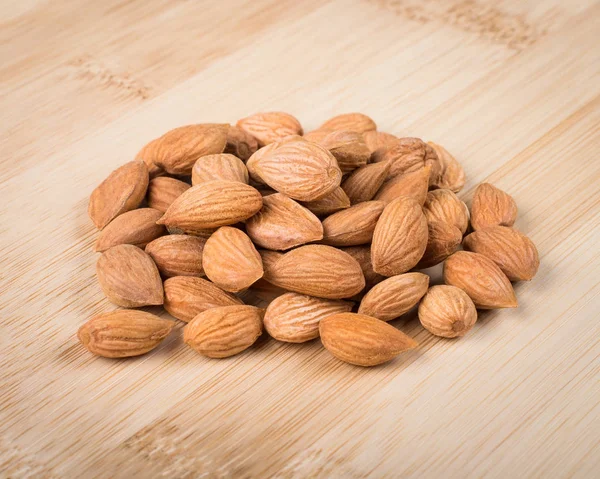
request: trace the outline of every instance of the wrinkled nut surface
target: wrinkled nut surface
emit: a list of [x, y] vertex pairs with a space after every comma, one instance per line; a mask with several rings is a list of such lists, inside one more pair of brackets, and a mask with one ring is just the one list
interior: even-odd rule
[[156, 223], [162, 216], [163, 212], [151, 208], [140, 208], [138, 209], [129, 211], [118, 216], [102, 230], [98, 237], [95, 247], [96, 252], [102, 252], [114, 246], [121, 244], [131, 244], [143, 248], [150, 242], [166, 233], [165, 227]]
[[341, 170], [345, 174], [367, 164], [371, 153], [364, 140], [362, 134], [352, 131], [348, 131], [340, 130], [331, 132], [320, 141], [318, 143], [331, 152], [336, 159]]
[[428, 222], [428, 236], [426, 249], [422, 257], [416, 267], [418, 269], [423, 269], [432, 267], [444, 261], [449, 256], [459, 249], [462, 241], [462, 234], [459, 229], [453, 225], [437, 221]]
[[190, 188], [190, 185], [177, 179], [164, 176], [160, 176], [152, 179], [149, 183], [148, 187], [147, 198], [148, 206], [164, 213], [173, 202], [173, 201]]
[[343, 130], [361, 133], [361, 134], [372, 130], [376, 130], [376, 123], [369, 117], [361, 113], [348, 113], [342, 114], [333, 117], [328, 120], [319, 127], [319, 130], [325, 130], [334, 131]]
[[265, 112], [263, 113], [257, 113], [242, 119], [238, 121], [236, 126], [256, 139], [260, 147], [276, 142], [292, 135], [303, 135], [303, 130], [301, 124], [296, 118], [289, 114], [281, 112]]
[[206, 240], [204, 238], [187, 235], [170, 234], [156, 239], [148, 244], [145, 249], [157, 266], [160, 272], [164, 277], [183, 276], [195, 276], [199, 277], [204, 276], [203, 264], [202, 263], [203, 251]]
[[424, 204], [427, 196], [431, 167], [428, 165], [418, 170], [398, 175], [390, 179], [383, 184], [375, 196], [375, 200], [384, 201], [386, 204], [401, 196], [411, 197], [421, 205]]
[[351, 206], [350, 200], [345, 192], [341, 187], [338, 187], [323, 198], [309, 202], [301, 202], [302, 205], [317, 216], [327, 216], [347, 208]]
[[438, 179], [433, 181], [433, 186], [442, 189], [448, 189], [456, 193], [460, 191], [464, 186], [466, 179], [464, 169], [456, 159], [442, 146], [431, 142], [426, 143], [436, 152], [440, 165], [440, 173]]
[[244, 163], [238, 158], [231, 154], [223, 153], [218, 154], [203, 156], [196, 161], [192, 169], [192, 184], [195, 185], [206, 182], [216, 180], [235, 181], [248, 184], [249, 180], [248, 172]]
[[454, 192], [447, 189], [439, 189], [428, 192], [423, 208], [424, 213], [427, 219], [430, 223], [435, 222], [445, 223], [454, 226], [460, 230], [461, 234], [465, 233], [468, 227], [469, 221], [469, 213], [466, 204], [459, 199]]
[[420, 302], [418, 311], [419, 319], [424, 328], [435, 335], [447, 338], [453, 338], [465, 335], [473, 326], [477, 319], [477, 313], [474, 303], [464, 291], [454, 286], [446, 285], [438, 285], [430, 288], [428, 292]]
[[333, 214], [324, 219], [322, 223], [323, 229], [323, 238], [322, 243], [333, 246], [355, 246], [370, 243], [372, 239], [374, 230], [386, 204], [379, 201], [370, 201], [358, 204], [346, 209]]
[[473, 198], [471, 208], [471, 224], [474, 230], [482, 229], [491, 226], [505, 226], [512, 227], [517, 217], [517, 206], [514, 200], [510, 195], [488, 183], [482, 183], [476, 189]]
[[390, 165], [390, 162], [380, 162], [366, 165], [355, 170], [346, 178], [342, 184], [342, 189], [345, 191], [352, 205], [373, 199], [384, 183], [387, 177]]
[[224, 152], [234, 155], [244, 161], [247, 161], [252, 154], [255, 153], [258, 148], [258, 142], [253, 136], [240, 128], [236, 126], [231, 126], [228, 131], [226, 145]]

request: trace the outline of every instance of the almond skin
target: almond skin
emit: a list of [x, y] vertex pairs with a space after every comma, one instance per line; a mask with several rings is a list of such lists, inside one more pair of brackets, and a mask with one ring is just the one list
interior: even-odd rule
[[173, 202], [173, 201], [190, 188], [190, 185], [174, 178], [166, 177], [158, 177], [151, 180], [148, 186], [147, 198], [148, 206], [164, 213]]
[[265, 112], [263, 113], [257, 113], [242, 119], [238, 121], [236, 126], [255, 138], [260, 147], [279, 141], [290, 135], [302, 135], [303, 131], [300, 122], [293, 116], [289, 114], [281, 112]]
[[369, 130], [371, 131], [364, 132], [363, 136], [366, 144], [370, 151], [372, 155], [375, 154], [381, 155], [386, 150], [394, 145], [398, 141], [398, 137], [389, 133], [381, 132], [373, 130]]
[[250, 156], [258, 150], [258, 142], [253, 136], [236, 126], [232, 126], [228, 129], [226, 146], [224, 152], [226, 153], [232, 154], [244, 161], [247, 161]]
[[261, 278], [252, 285], [248, 290], [254, 297], [262, 301], [269, 303], [287, 292], [286, 290], [277, 286], [273, 285], [267, 281], [263, 278]]
[[385, 277], [375, 272], [373, 269], [371, 258], [371, 249], [370, 245], [365, 245], [363, 246], [358, 246], [342, 248], [340, 249], [353, 257], [360, 265], [366, 282], [365, 290], [370, 290], [375, 285], [386, 279]]
[[418, 344], [411, 338], [392, 326], [383, 321], [366, 315], [351, 313], [339, 313], [321, 320], [319, 327], [321, 340], [326, 349], [337, 358], [348, 363], [361, 366], [373, 366], [384, 363], [393, 359], [402, 352], [416, 348]]
[[280, 256], [271, 267], [265, 267], [265, 279], [271, 283], [290, 291], [328, 299], [339, 299], [348, 298], [360, 292], [365, 287], [365, 280], [360, 266], [356, 260], [346, 253], [330, 246], [322, 245], [304, 245]]
[[340, 130], [332, 132], [326, 136], [318, 143], [331, 152], [336, 159], [341, 170], [345, 174], [367, 164], [371, 153], [366, 144], [361, 134], [356, 132]]
[[264, 319], [264, 327], [272, 337], [280, 341], [295, 343], [301, 343], [319, 337], [319, 322], [323, 319], [334, 314], [351, 311], [353, 303], [339, 300], [328, 300], [290, 292], [282, 295], [272, 301], [267, 308]]
[[133, 161], [125, 164], [112, 172], [91, 194], [88, 209], [89, 216], [98, 229], [102, 229], [117, 216], [123, 213], [137, 208], [143, 200], [146, 194], [149, 178], [147, 167], [142, 161]]
[[387, 177], [389, 171], [390, 163], [384, 162], [380, 162], [363, 166], [352, 172], [349, 177], [344, 180], [342, 187], [353, 205], [373, 199], [383, 184]]
[[431, 288], [420, 302], [418, 311], [419, 319], [424, 328], [433, 334], [440, 337], [451, 338], [459, 337], [465, 335], [473, 326], [477, 319], [477, 312], [475, 306], [469, 296], [462, 290], [456, 287], [447, 285], [438, 285]]
[[323, 238], [322, 243], [334, 246], [355, 246], [370, 243], [372, 239], [374, 230], [378, 220], [385, 206], [384, 202], [376, 201], [370, 201], [355, 205], [349, 208], [336, 213], [323, 220]]
[[213, 358], [226, 358], [239, 353], [250, 347], [262, 333], [262, 319], [264, 310], [248, 305], [218, 307], [205, 311], [197, 315], [184, 329], [184, 339], [185, 343], [202, 355]]
[[224, 291], [209, 281], [198, 277], [182, 276], [178, 276], [167, 279], [164, 283], [164, 307], [167, 312], [176, 318], [186, 322], [190, 321], [198, 314], [209, 309], [224, 306], [238, 305], [242, 303], [240, 299], [233, 295]]
[[204, 245], [206, 241], [204, 238], [186, 235], [178, 235], [174, 234], [160, 237], [151, 242], [146, 246], [145, 250], [154, 261], [163, 277], [184, 276], [204, 276], [202, 260]]
[[110, 358], [121, 358], [142, 355], [157, 347], [171, 331], [175, 323], [146, 312], [134, 310], [119, 310], [111, 312], [98, 314], [81, 326], [78, 332], [78, 337], [81, 343], [92, 353], [99, 356]]
[[158, 269], [148, 254], [136, 246], [123, 244], [111, 248], [104, 252], [97, 262], [96, 268], [98, 280], [103, 291], [109, 301], [120, 306], [128, 308], [163, 304], [163, 288]]
[[488, 183], [482, 183], [476, 189], [473, 197], [471, 209], [471, 224], [474, 230], [478, 230], [492, 226], [505, 226], [512, 227], [517, 217], [517, 206], [513, 198], [508, 194]]
[[147, 168], [149, 175], [150, 179], [164, 175], [165, 171], [160, 167], [154, 163], [154, 149], [160, 138], [156, 138], [147, 144], [140, 150], [136, 156], [135, 160], [144, 162]]
[[284, 253], [276, 251], [266, 250], [262, 249], [258, 251], [260, 255], [263, 264], [264, 274], [265, 279], [268, 279], [275, 265], [279, 259], [283, 257]]
[[393, 145], [373, 156], [373, 162], [388, 162], [390, 166], [388, 178], [419, 170], [426, 166], [425, 158], [426, 154], [425, 144], [421, 139], [408, 137], [404, 138], [399, 138]]
[[249, 180], [248, 172], [244, 163], [238, 158], [230, 154], [223, 153], [221, 154], [209, 155], [199, 158], [194, 165], [192, 171], [192, 184], [195, 185], [206, 182], [216, 180], [235, 181], [248, 184]]
[[374, 199], [388, 203], [400, 196], [405, 196], [413, 198], [421, 205], [423, 205], [427, 196], [430, 173], [431, 168], [429, 165], [416, 171], [410, 172], [396, 176], [384, 183], [376, 195]]
[[260, 210], [262, 206], [262, 197], [256, 189], [243, 183], [227, 181], [210, 181], [192, 187], [176, 199], [157, 223], [171, 227], [177, 227], [183, 231], [208, 229], [233, 224], [248, 219]]
[[345, 130], [363, 134], [364, 133], [371, 130], [376, 130], [376, 123], [369, 117], [361, 113], [348, 113], [342, 114], [333, 117], [328, 120], [319, 127], [319, 130], [328, 130], [332, 131]]
[[430, 268], [444, 261], [449, 256], [458, 250], [462, 241], [462, 233], [454, 225], [436, 221], [428, 222], [428, 235], [427, 246], [423, 255], [416, 267], [418, 269]]
[[95, 247], [96, 252], [101, 252], [120, 244], [131, 244], [143, 248], [150, 242], [166, 233], [165, 227], [155, 223], [161, 218], [163, 213], [157, 210], [150, 208], [141, 208], [121, 214], [107, 225], [98, 237]]
[[444, 282], [449, 285], [455, 286], [466, 292], [473, 301], [476, 307], [480, 309], [513, 308], [518, 306], [513, 288], [508, 278], [494, 262], [481, 254], [464, 251], [458, 251], [449, 257], [444, 264]]
[[208, 278], [225, 291], [238, 292], [247, 288], [257, 280], [263, 276], [263, 268], [261, 258], [249, 237], [243, 232], [236, 228], [226, 226], [218, 229], [206, 242], [203, 253], [203, 267]]
[[317, 216], [327, 216], [347, 208], [351, 206], [350, 201], [344, 190], [340, 187], [338, 187], [329, 194], [321, 199], [309, 202], [302, 202], [301, 204]]
[[434, 187], [442, 189], [448, 189], [456, 193], [460, 191], [464, 186], [466, 180], [464, 170], [460, 164], [446, 149], [439, 145], [432, 142], [426, 143], [435, 150], [440, 164], [440, 170], [439, 179], [434, 183]]
[[323, 238], [323, 226], [317, 217], [306, 208], [284, 195], [279, 193], [263, 197], [263, 206], [260, 211], [246, 221], [246, 231], [254, 243], [261, 247], [273, 250], [284, 250], [310, 242], [319, 240]]
[[374, 231], [371, 249], [373, 268], [376, 272], [385, 276], [393, 276], [408, 271], [416, 265], [422, 257], [427, 245], [428, 231], [427, 221], [419, 204], [412, 198], [401, 196], [387, 205], [380, 217]]
[[465, 203], [460, 200], [453, 192], [447, 189], [439, 189], [428, 192], [423, 208], [424, 214], [429, 222], [440, 222], [455, 226], [463, 235], [468, 228], [469, 218], [468, 208]]
[[324, 129], [318, 129], [304, 134], [303, 138], [308, 141], [319, 144], [329, 135], [334, 132], [334, 130]]
[[501, 226], [493, 226], [470, 233], [464, 240], [463, 245], [466, 250], [482, 254], [495, 262], [511, 281], [531, 280], [537, 272], [539, 267], [539, 254], [533, 242], [526, 236], [512, 228]]
[[429, 283], [429, 276], [421, 273], [413, 272], [399, 275], [388, 278], [376, 285], [365, 295], [360, 304], [358, 313], [378, 318], [383, 321], [390, 321], [406, 313], [415, 306], [427, 291]]

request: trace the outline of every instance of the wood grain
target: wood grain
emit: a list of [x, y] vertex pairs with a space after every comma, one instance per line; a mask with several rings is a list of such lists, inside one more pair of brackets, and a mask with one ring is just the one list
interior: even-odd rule
[[[390, 0], [279, 2], [274, 0], [213, 2], [30, 0], [0, 4], [0, 144], [4, 153], [0, 160], [0, 350], [0, 477], [278, 477], [594, 477], [600, 465], [600, 286], [600, 51], [598, 44], [600, 5], [597, 1]], [[338, 112], [363, 111], [377, 120], [380, 130], [432, 140], [447, 147], [466, 167], [467, 185], [461, 196], [468, 201], [476, 184], [486, 179], [511, 194], [520, 207], [516, 226], [535, 240], [541, 255], [541, 269], [534, 281], [517, 285], [518, 310], [484, 312], [470, 334], [456, 342], [430, 336], [413, 317], [392, 322], [422, 345], [386, 366], [367, 370], [343, 364], [331, 357], [317, 341], [303, 345], [283, 344], [264, 338], [245, 354], [221, 361], [205, 359], [182, 345], [180, 328], [155, 353], [135, 359], [112, 361], [92, 356], [76, 342], [76, 329], [94, 313], [114, 309], [104, 298], [94, 276], [96, 232], [86, 213], [88, 193], [114, 168], [133, 157], [147, 141], [173, 127], [196, 122], [233, 122], [257, 110], [285, 110], [299, 117], [307, 132]]]

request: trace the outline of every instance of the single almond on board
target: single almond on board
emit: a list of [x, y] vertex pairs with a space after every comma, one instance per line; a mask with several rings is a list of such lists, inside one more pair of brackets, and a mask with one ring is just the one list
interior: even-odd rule
[[257, 113], [242, 119], [238, 121], [236, 126], [252, 136], [257, 140], [259, 147], [262, 147], [271, 143], [281, 140], [290, 135], [302, 135], [303, 131], [300, 122], [293, 116], [289, 114], [281, 112], [266, 112], [262, 113]]
[[251, 135], [237, 126], [231, 126], [228, 131], [227, 136], [227, 141], [224, 153], [232, 154], [244, 161], [246, 161], [251, 155], [257, 151], [258, 147], [258, 141]]
[[302, 140], [280, 142], [268, 152], [263, 154], [260, 150], [248, 160], [247, 165], [249, 171], [253, 178], [258, 179], [278, 191], [294, 199], [301, 201], [313, 201], [324, 197], [340, 186], [342, 174], [336, 160], [330, 152], [317, 144]]
[[384, 321], [363, 314], [347, 313], [339, 313], [320, 320], [319, 326], [321, 341], [326, 349], [337, 358], [348, 363], [361, 366], [373, 366], [384, 363], [393, 359], [402, 352], [416, 348], [418, 343], [408, 336]]
[[204, 276], [203, 264], [202, 261], [204, 245], [206, 240], [203, 238], [187, 235], [182, 235], [172, 234], [158, 238], [151, 242], [146, 246], [145, 250], [155, 262], [160, 272], [164, 277], [183, 276]]
[[238, 182], [217, 180], [206, 182], [192, 187], [176, 199], [157, 223], [171, 227], [177, 227], [184, 231], [206, 229], [229, 225], [248, 219], [260, 210], [262, 206], [262, 197], [256, 189], [248, 185]]
[[423, 255], [427, 245], [428, 229], [427, 222], [420, 205], [412, 198], [401, 196], [387, 205], [380, 217], [374, 231], [371, 249], [373, 268], [376, 272], [385, 276], [391, 276], [407, 272], [417, 264]]
[[361, 113], [348, 113], [342, 114], [333, 117], [328, 120], [319, 127], [319, 130], [332, 130], [330, 131], [346, 130], [356, 132], [361, 134], [371, 130], [376, 130], [376, 123], [369, 117]]
[[364, 132], [363, 136], [366, 144], [372, 154], [381, 155], [386, 150], [394, 145], [397, 141], [398, 137], [389, 133], [370, 130], [371, 131]]
[[361, 134], [353, 131], [341, 130], [330, 133], [317, 143], [330, 151], [337, 161], [342, 173], [347, 173], [367, 164], [370, 157], [370, 152]]
[[155, 145], [159, 140], [161, 138], [156, 138], [144, 146], [138, 153], [135, 158], [136, 161], [143, 161], [147, 168], [149, 174], [149, 178], [151, 179], [165, 174], [165, 171], [160, 167], [154, 163], [154, 151]]
[[249, 305], [238, 305], [219, 307], [205, 311], [197, 315], [184, 329], [184, 339], [185, 343], [202, 355], [213, 358], [226, 358], [239, 353], [250, 347], [262, 333], [262, 318], [264, 314], [264, 310]]
[[511, 228], [502, 226], [493, 226], [473, 232], [463, 240], [463, 245], [466, 250], [482, 254], [495, 262], [511, 281], [531, 280], [538, 271], [540, 261], [537, 249], [532, 241], [525, 235]]
[[390, 164], [385, 162], [379, 162], [366, 165], [359, 168], [354, 171], [343, 181], [342, 186], [352, 205], [371, 200], [377, 193], [387, 178]]
[[246, 230], [248, 235], [257, 246], [273, 250], [284, 250], [310, 242], [319, 240], [323, 238], [323, 227], [320, 221], [313, 213], [290, 198], [280, 193], [263, 197], [263, 206], [261, 210], [246, 221]]
[[192, 184], [195, 185], [206, 182], [216, 180], [235, 181], [247, 184], [249, 181], [249, 177], [247, 169], [244, 163], [238, 158], [233, 155], [225, 153], [209, 155], [199, 158], [194, 165], [192, 171]]
[[423, 205], [427, 196], [430, 173], [431, 167], [428, 165], [418, 170], [396, 176], [385, 182], [375, 196], [375, 200], [381, 201], [388, 203], [400, 196], [405, 196], [413, 198], [421, 205]]
[[122, 244], [111, 248], [104, 252], [98, 260], [96, 265], [97, 277], [104, 294], [113, 303], [126, 308], [163, 304], [163, 285], [157, 268], [149, 255], [139, 248], [132, 245]]
[[217, 285], [226, 291], [233, 292], [238, 292], [249, 287], [253, 283], [263, 276], [263, 267], [261, 258], [249, 237], [242, 231], [236, 228], [225, 226], [218, 229], [206, 242], [203, 253], [203, 266], [207, 277]]
[[241, 300], [232, 294], [226, 292], [221, 289], [209, 281], [202, 278], [187, 276], [175, 276], [164, 281], [164, 307], [167, 312], [176, 318], [187, 322], [191, 320], [200, 313], [206, 310], [223, 306], [237, 305], [242, 304]]
[[469, 213], [466, 204], [459, 199], [454, 192], [447, 189], [439, 189], [428, 192], [423, 208], [424, 214], [429, 222], [440, 222], [455, 226], [463, 235], [468, 228], [469, 218]]
[[375, 285], [386, 279], [385, 277], [375, 272], [373, 269], [371, 258], [371, 245], [365, 245], [363, 246], [358, 246], [342, 248], [340, 249], [353, 257], [360, 265], [366, 282], [365, 290], [370, 290]]
[[471, 224], [474, 230], [482, 229], [491, 226], [513, 226], [517, 216], [517, 206], [514, 200], [510, 195], [488, 183], [482, 183], [476, 189], [473, 198], [471, 208]]
[[144, 354], [155, 348], [166, 338], [173, 328], [175, 323], [146, 312], [135, 310], [117, 310], [112, 312], [98, 314], [81, 326], [78, 332], [78, 337], [83, 346], [96, 355], [109, 358], [120, 358], [136, 356]]
[[376, 201], [369, 201], [358, 204], [329, 216], [323, 220], [323, 238], [322, 243], [334, 246], [355, 246], [370, 243], [372, 239], [374, 230], [378, 220], [385, 206], [384, 202]]
[[270, 282], [287, 290], [313, 296], [331, 299], [339, 299], [348, 298], [360, 292], [365, 287], [365, 280], [360, 266], [357, 261], [348, 254], [338, 249], [324, 245], [305, 245], [288, 252], [279, 257], [271, 267], [266, 267], [265, 279]]
[[145, 197], [149, 180], [147, 166], [141, 161], [133, 161], [125, 164], [112, 172], [91, 194], [88, 209], [89, 216], [98, 229], [102, 229], [117, 216], [138, 207]]
[[424, 328], [435, 335], [447, 338], [453, 338], [465, 335], [473, 326], [477, 319], [477, 312], [474, 303], [464, 291], [456, 287], [448, 285], [439, 285], [431, 287], [420, 303], [418, 311], [419, 319]]
[[280, 341], [298, 343], [309, 341], [319, 336], [319, 322], [323, 319], [334, 314], [351, 311], [353, 303], [345, 301], [318, 298], [296, 293], [290, 292], [282, 295], [271, 302], [267, 308], [264, 318], [264, 326], [268, 333], [274, 338]]
[[464, 251], [458, 251], [452, 255], [445, 261], [443, 275], [445, 284], [456, 286], [466, 292], [473, 301], [476, 307], [480, 309], [513, 308], [517, 306], [517, 300], [512, 286], [509, 280], [499, 267], [491, 260], [482, 254]]
[[416, 272], [410, 272], [388, 278], [373, 287], [363, 298], [358, 309], [358, 313], [378, 318], [383, 321], [390, 321], [410, 311], [421, 299], [427, 291], [429, 283], [429, 276], [425, 274]]
[[456, 193], [460, 191], [464, 186], [466, 180], [464, 169], [456, 159], [442, 146], [431, 142], [426, 143], [435, 150], [440, 164], [440, 170], [439, 179], [432, 185], [437, 188], [450, 190]]
[[150, 208], [142, 208], [129, 211], [117, 217], [103, 229], [98, 237], [95, 247], [96, 251], [101, 252], [120, 244], [131, 244], [143, 248], [150, 242], [166, 233], [165, 227], [156, 223], [162, 216], [163, 212]]
[[154, 178], [149, 182], [147, 196], [148, 206], [164, 213], [173, 202], [173, 201], [190, 188], [190, 185], [177, 179], [164, 176]]
[[432, 267], [444, 261], [449, 256], [458, 250], [462, 241], [462, 233], [453, 225], [437, 221], [428, 222], [428, 233], [427, 246], [423, 256], [415, 268], [422, 269]]

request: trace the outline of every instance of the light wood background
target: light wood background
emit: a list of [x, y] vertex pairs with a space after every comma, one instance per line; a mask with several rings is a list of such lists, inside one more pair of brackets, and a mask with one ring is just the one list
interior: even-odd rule
[[[0, 477], [70, 478], [161, 477], [171, 478], [556, 477], [599, 477], [600, 451], [600, 3], [596, 0], [365, 0], [249, 1], [119, 0], [4, 0], [0, 5]], [[414, 318], [392, 322], [421, 343], [420, 349], [381, 367], [365, 370], [336, 361], [315, 341], [307, 345], [286, 345], [266, 338], [244, 354], [223, 361], [204, 358], [181, 344], [181, 328], [153, 353], [130, 361], [95, 358], [76, 342], [76, 329], [93, 314], [114, 309], [103, 296], [95, 279], [95, 230], [86, 213], [88, 194], [110, 171], [130, 159], [149, 140], [175, 126], [198, 122], [231, 122], [259, 110], [284, 110], [297, 116], [308, 131], [338, 112], [363, 111], [377, 120], [380, 130], [440, 142], [456, 155], [467, 171], [466, 201], [477, 183], [487, 180], [510, 193], [521, 208], [517, 226], [537, 243], [542, 261], [538, 277], [516, 287], [520, 308], [482, 314], [472, 333], [457, 342], [430, 336]]]

